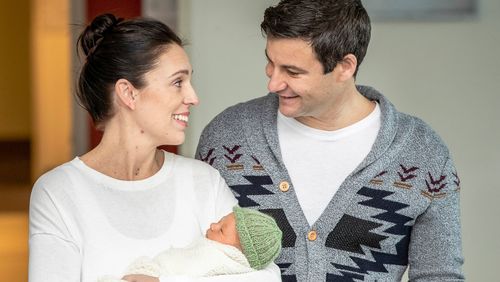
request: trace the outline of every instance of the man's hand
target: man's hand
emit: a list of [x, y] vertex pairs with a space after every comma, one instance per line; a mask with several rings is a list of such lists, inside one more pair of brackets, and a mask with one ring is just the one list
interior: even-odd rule
[[130, 282], [158, 282], [160, 281], [159, 278], [145, 275], [137, 275], [133, 274], [135, 275], [127, 275], [122, 278], [124, 280]]

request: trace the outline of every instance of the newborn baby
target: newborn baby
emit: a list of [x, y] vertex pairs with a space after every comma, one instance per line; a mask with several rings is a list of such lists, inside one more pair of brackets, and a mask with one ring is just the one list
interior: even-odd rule
[[[232, 213], [228, 214], [216, 223], [212, 223], [206, 233], [206, 238], [201, 238], [184, 248], [172, 248], [162, 252], [152, 259], [144, 257], [138, 259], [127, 268], [126, 275], [135, 275], [140, 274], [155, 277], [174, 275], [184, 275], [194, 277], [199, 277], [232, 274], [238, 274], [263, 269], [279, 255], [281, 248], [281, 241], [282, 233], [273, 218], [256, 210], [235, 206]], [[120, 282], [125, 281], [116, 278], [104, 277], [98, 282]]]

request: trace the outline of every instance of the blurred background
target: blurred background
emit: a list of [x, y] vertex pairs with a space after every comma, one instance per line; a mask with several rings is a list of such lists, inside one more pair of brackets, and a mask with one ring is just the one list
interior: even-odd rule
[[[87, 20], [103, 12], [111, 12], [126, 18], [142, 15], [159, 19], [173, 27], [188, 43], [186, 47], [195, 71], [193, 82], [201, 101], [200, 105], [193, 109], [185, 144], [167, 149], [193, 158], [201, 129], [218, 113], [230, 105], [266, 94], [265, 59], [264, 54], [265, 42], [259, 27], [265, 8], [278, 2], [273, 0], [17, 0], [0, 2], [0, 170], [0, 273], [6, 281], [27, 281], [28, 231], [27, 218], [30, 191], [33, 183], [42, 173], [87, 151], [99, 141], [99, 135], [92, 127], [88, 117], [78, 106], [74, 99], [74, 86], [80, 63], [75, 52], [76, 37]], [[461, 179], [463, 237], [466, 275], [468, 281], [500, 281], [495, 266], [500, 258], [500, 185], [495, 176], [500, 170], [500, 68], [500, 0], [455, 0], [441, 6], [432, 4], [446, 1], [421, 1], [421, 6], [410, 7], [408, 0], [365, 0], [372, 17], [372, 38], [367, 56], [360, 69], [357, 82], [375, 87], [387, 96], [399, 110], [418, 116], [430, 124], [449, 146]]]

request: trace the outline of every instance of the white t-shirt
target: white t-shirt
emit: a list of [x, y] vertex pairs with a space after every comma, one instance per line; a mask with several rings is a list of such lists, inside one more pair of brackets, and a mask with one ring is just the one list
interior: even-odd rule
[[318, 219], [344, 180], [361, 162], [367, 156], [373, 145], [381, 125], [381, 113], [378, 102], [375, 109], [365, 118], [347, 127], [333, 131], [325, 131], [309, 127], [292, 118], [285, 117], [278, 111], [277, 127], [282, 157], [291, 179], [296, 194], [301, 207], [310, 225]]
[[[217, 171], [201, 161], [186, 158], [165, 152], [165, 162], [156, 174], [144, 180], [132, 181], [117, 180], [92, 169], [77, 158], [54, 169], [45, 174], [36, 182], [32, 192], [30, 205], [29, 242], [30, 247], [29, 262], [29, 282], [94, 282], [103, 275], [107, 274], [119, 277], [134, 258], [141, 256], [153, 257], [161, 251], [172, 247], [181, 248], [188, 245], [198, 238], [203, 237], [210, 224], [217, 221], [223, 216], [231, 212], [237, 201]], [[279, 269], [273, 263], [266, 271], [256, 272], [236, 278], [242, 281], [253, 281], [257, 278], [266, 280], [279, 281]], [[161, 277], [161, 281], [199, 281], [188, 279]], [[202, 281], [232, 281], [222, 278]]]

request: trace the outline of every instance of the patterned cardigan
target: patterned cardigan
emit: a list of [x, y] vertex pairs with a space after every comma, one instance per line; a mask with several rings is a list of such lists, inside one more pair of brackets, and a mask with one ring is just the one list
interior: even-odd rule
[[[437, 134], [421, 120], [400, 112], [381, 94], [372, 88], [358, 85], [358, 90], [369, 99], [378, 101], [382, 115], [382, 125], [371, 151], [358, 167], [346, 178], [317, 221], [311, 227], [301, 209], [287, 170], [282, 160], [277, 133], [277, 116], [278, 100], [276, 95], [272, 94], [230, 107], [214, 118], [202, 133], [195, 156], [218, 169], [237, 198], [241, 206], [255, 208], [274, 217], [283, 231], [282, 252], [276, 261], [282, 272], [282, 281], [399, 281], [408, 265], [410, 281], [465, 281], [461, 269], [463, 262], [461, 246], [460, 209], [460, 181], [447, 148]], [[334, 173], [325, 168], [325, 173]]]

